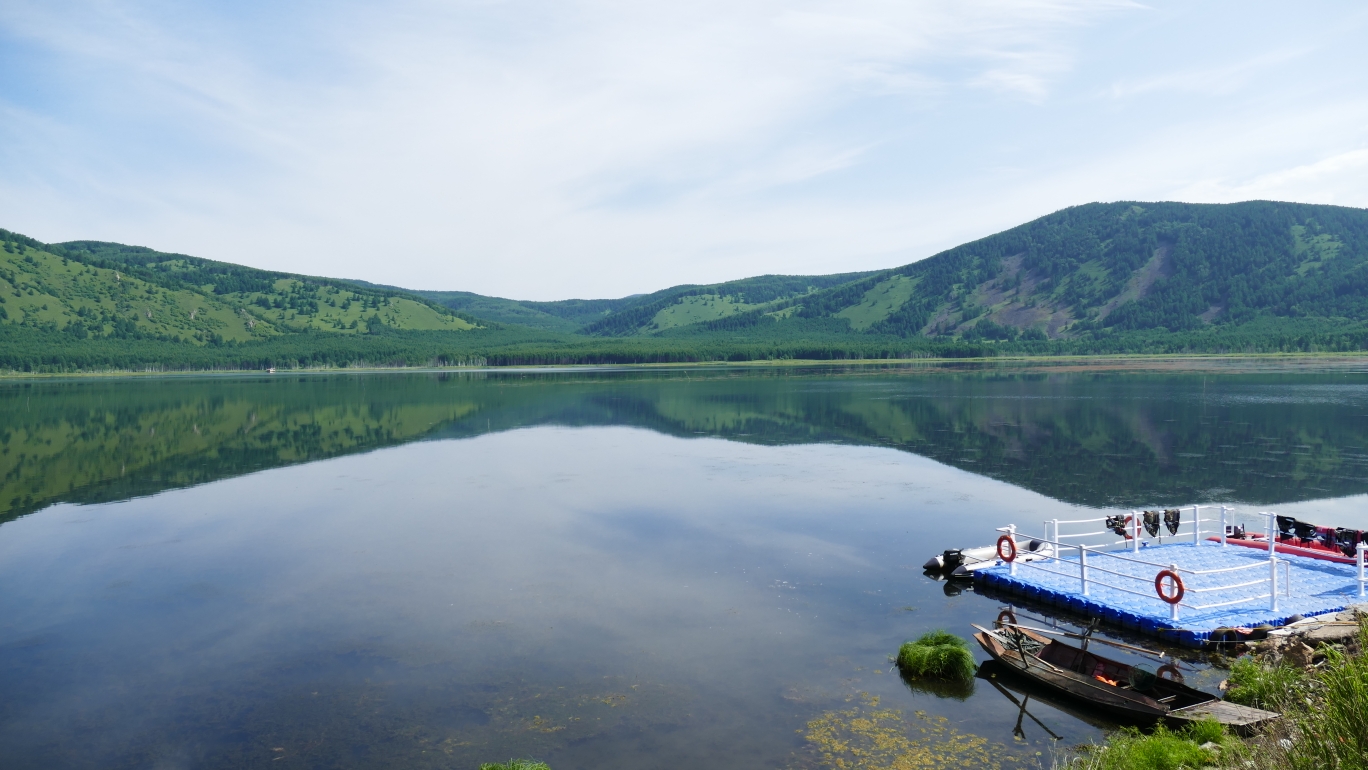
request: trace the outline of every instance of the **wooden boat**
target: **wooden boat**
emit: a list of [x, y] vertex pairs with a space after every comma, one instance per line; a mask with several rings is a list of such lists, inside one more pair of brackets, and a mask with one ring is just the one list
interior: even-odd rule
[[992, 658], [1015, 673], [1059, 694], [1082, 701], [1120, 722], [1146, 724], [1162, 721], [1178, 725], [1202, 719], [1213, 719], [1241, 733], [1248, 733], [1259, 725], [1279, 717], [1276, 713], [1229, 703], [1172, 679], [1167, 679], [1086, 650], [1088, 635], [1074, 635], [1084, 639], [1085, 648], [1076, 647], [1021, 626], [1007, 625], [997, 631], [976, 626], [975, 639]]

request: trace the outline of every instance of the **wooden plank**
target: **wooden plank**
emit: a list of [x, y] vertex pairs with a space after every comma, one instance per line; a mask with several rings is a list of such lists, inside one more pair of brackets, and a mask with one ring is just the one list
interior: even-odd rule
[[1240, 734], [1247, 734], [1260, 725], [1278, 718], [1280, 714], [1219, 700], [1214, 700], [1206, 703], [1198, 704], [1169, 712], [1167, 718], [1184, 721], [1196, 721], [1209, 718], [1232, 728]]

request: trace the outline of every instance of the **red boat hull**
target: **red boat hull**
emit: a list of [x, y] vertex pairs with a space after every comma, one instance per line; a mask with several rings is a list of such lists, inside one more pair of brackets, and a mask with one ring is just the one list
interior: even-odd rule
[[[1347, 564], [1356, 564], [1356, 558], [1344, 556], [1342, 552], [1327, 548], [1318, 542], [1302, 545], [1280, 540], [1275, 545], [1275, 553], [1295, 555]], [[1244, 539], [1227, 538], [1226, 544], [1254, 548], [1267, 552], [1268, 544], [1262, 535], [1251, 535]], [[1219, 537], [1212, 537], [1208, 540], [1219, 542]]]

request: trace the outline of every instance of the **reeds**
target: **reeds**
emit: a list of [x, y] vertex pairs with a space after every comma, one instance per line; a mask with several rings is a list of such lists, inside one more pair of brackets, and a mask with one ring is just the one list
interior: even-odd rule
[[1290, 766], [1299, 770], [1315, 768], [1335, 768], [1339, 770], [1368, 770], [1368, 622], [1360, 626], [1357, 655], [1350, 655], [1332, 647], [1322, 647], [1327, 660], [1310, 677], [1310, 694], [1302, 701], [1308, 705], [1294, 711], [1295, 750], [1287, 752]]
[[511, 759], [504, 763], [486, 763], [480, 765], [479, 770], [551, 770], [547, 764], [538, 761], [523, 759]]
[[924, 634], [916, 640], [903, 643], [898, 652], [896, 663], [901, 673], [908, 678], [932, 677], [953, 680], [964, 680], [973, 678], [976, 666], [966, 641], [955, 635], [943, 630], [934, 630]]

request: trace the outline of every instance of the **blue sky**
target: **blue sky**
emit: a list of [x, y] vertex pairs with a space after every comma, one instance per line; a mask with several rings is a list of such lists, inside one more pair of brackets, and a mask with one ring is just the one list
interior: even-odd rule
[[1262, 198], [1368, 207], [1368, 7], [1358, 3], [1016, 2], [961, 0], [947, 2], [699, 0], [690, 3], [529, 1], [263, 2], [8, 0], [0, 6], [0, 226], [48, 241], [100, 238], [283, 270], [530, 299], [613, 296], [767, 273], [829, 273], [897, 266], [1076, 203], [1124, 199], [1223, 202]]

